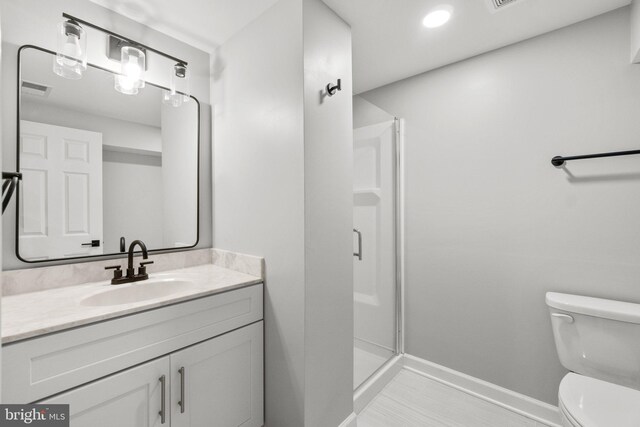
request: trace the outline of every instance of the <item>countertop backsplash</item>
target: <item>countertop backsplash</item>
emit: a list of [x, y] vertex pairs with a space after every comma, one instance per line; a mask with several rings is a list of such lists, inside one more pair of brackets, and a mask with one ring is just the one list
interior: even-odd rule
[[[38, 268], [31, 268], [2, 272], [2, 295], [8, 296], [51, 289], [107, 280], [111, 278], [111, 272], [103, 269], [107, 266], [120, 264], [125, 271], [127, 263], [127, 258], [114, 259], [61, 265]], [[207, 264], [211, 264], [239, 272], [264, 278], [264, 259], [256, 256], [240, 254], [224, 250], [207, 248], [203, 249], [157, 254], [150, 254], [149, 259], [155, 262], [147, 268], [150, 274]], [[134, 259], [134, 265], [137, 266], [142, 257], [138, 254]]]

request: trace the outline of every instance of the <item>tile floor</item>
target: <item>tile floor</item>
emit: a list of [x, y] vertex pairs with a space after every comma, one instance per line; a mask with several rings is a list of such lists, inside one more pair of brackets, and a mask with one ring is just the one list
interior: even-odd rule
[[403, 368], [359, 415], [357, 421], [358, 427], [494, 427], [545, 427], [542, 424], [498, 406]]

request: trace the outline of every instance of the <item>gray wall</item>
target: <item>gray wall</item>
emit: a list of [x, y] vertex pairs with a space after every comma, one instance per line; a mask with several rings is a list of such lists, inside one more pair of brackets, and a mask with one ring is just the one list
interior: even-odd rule
[[[16, 152], [16, 104], [17, 78], [16, 71], [17, 51], [20, 45], [31, 44], [55, 50], [56, 24], [62, 20], [62, 11], [81, 18], [188, 61], [192, 77], [191, 86], [192, 94], [201, 102], [200, 163], [200, 231], [198, 248], [212, 247], [212, 200], [210, 90], [210, 59], [208, 54], [85, 0], [64, 0], [52, 1], [30, 0], [1, 0], [0, 13], [2, 28], [2, 116], [3, 170], [15, 170]], [[9, 207], [3, 218], [3, 269], [7, 270], [47, 265], [56, 263], [25, 264], [17, 260], [14, 249], [15, 241], [15, 210]], [[108, 60], [104, 54], [105, 37], [99, 32], [88, 29], [88, 61], [113, 70], [118, 64]], [[169, 74], [166, 70], [174, 63], [154, 55], [149, 61], [147, 80], [167, 87]]]
[[[162, 178], [163, 172], [162, 157], [103, 149], [103, 221], [104, 249], [105, 253], [119, 252], [120, 248], [119, 240], [121, 236], [126, 237], [126, 246], [138, 238], [142, 239], [149, 248], [161, 248], [170, 247], [167, 241], [163, 239], [163, 232], [165, 228], [163, 203], [165, 199], [165, 191]], [[130, 212], [145, 212], [145, 215], [131, 215]], [[173, 228], [173, 223], [168, 226]]]
[[[222, 46], [214, 63], [215, 125], [215, 245], [226, 249], [265, 256], [267, 265], [265, 291], [265, 371], [266, 427], [338, 426], [353, 410], [353, 334], [351, 149], [352, 145], [350, 28], [319, 0], [281, 0]], [[338, 95], [321, 103], [320, 92], [328, 82], [335, 82], [338, 77], [343, 79], [344, 90]]]
[[549, 165], [553, 156], [638, 148], [640, 129], [640, 66], [629, 64], [629, 8], [625, 8], [542, 36], [442, 68], [361, 95], [365, 99], [406, 120], [406, 352], [548, 402], [557, 404], [557, 388], [564, 371], [558, 362], [544, 298], [547, 290], [640, 302], [640, 158], [632, 157], [569, 163], [564, 171]]
[[193, 202], [197, 197], [197, 171], [193, 161], [197, 156], [197, 146], [185, 142], [197, 140], [196, 129], [194, 121], [194, 104], [191, 100], [188, 106], [184, 105], [179, 109], [164, 103], [161, 108], [162, 126], [161, 132], [162, 138], [162, 185], [165, 196], [163, 202], [163, 214], [166, 227], [164, 227], [164, 247], [192, 246], [196, 240], [197, 212]]
[[[351, 43], [351, 28], [320, 0], [304, 0], [304, 170], [305, 248], [305, 354], [306, 369], [305, 390], [305, 427], [339, 426], [351, 413], [353, 408], [353, 197], [353, 149]], [[318, 95], [329, 82], [335, 83], [339, 77], [342, 82], [342, 91], [330, 98]]]
[[359, 95], [353, 95], [353, 128], [355, 129], [387, 121], [393, 120], [394, 116], [385, 111], [373, 104], [367, 101]]
[[92, 131], [102, 133], [102, 140], [103, 146], [109, 146], [127, 151], [133, 150], [137, 152], [141, 150], [155, 152], [159, 155], [162, 149], [161, 135], [159, 127], [97, 115], [78, 110], [64, 108], [41, 102], [35, 102], [24, 96], [21, 102], [21, 119], [48, 124]]
[[225, 43], [217, 53], [214, 65], [215, 145], [215, 246], [229, 250], [265, 256], [267, 266], [264, 298], [265, 336], [265, 421], [267, 427], [304, 427], [305, 374], [304, 351], [305, 262], [304, 255], [304, 162], [302, 1], [298, 0], [281, 0]]

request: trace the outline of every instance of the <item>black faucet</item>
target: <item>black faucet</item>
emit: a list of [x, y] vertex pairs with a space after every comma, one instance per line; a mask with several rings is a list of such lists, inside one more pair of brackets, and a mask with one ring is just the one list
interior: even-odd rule
[[129, 245], [128, 256], [128, 260], [127, 273], [125, 277], [123, 277], [121, 267], [120, 265], [104, 267], [107, 269], [114, 269], [114, 276], [111, 282], [114, 285], [146, 280], [149, 278], [149, 277], [146, 271], [146, 265], [155, 263], [153, 261], [141, 262], [136, 275], [133, 265], [133, 261], [134, 249], [136, 245], [140, 247], [142, 251], [142, 255], [144, 260], [148, 259], [148, 252], [146, 246], [142, 240], [135, 240]]

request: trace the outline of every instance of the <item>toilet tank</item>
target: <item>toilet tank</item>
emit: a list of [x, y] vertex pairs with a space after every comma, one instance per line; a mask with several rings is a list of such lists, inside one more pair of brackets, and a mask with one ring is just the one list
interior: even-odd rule
[[565, 368], [580, 374], [640, 390], [640, 304], [550, 292], [546, 294], [546, 303], [549, 308], [556, 347], [560, 361]]

